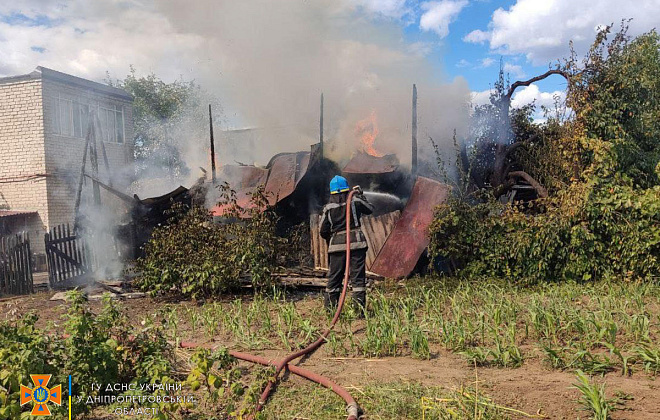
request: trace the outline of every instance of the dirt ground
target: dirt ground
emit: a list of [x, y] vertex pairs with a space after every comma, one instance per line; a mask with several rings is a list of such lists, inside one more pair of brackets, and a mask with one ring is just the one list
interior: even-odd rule
[[[322, 348], [300, 364], [304, 367], [326, 376], [350, 390], [359, 402], [359, 388], [365, 384], [401, 382], [443, 387], [451, 389], [466, 385], [474, 386], [476, 380], [478, 387], [498, 404], [533, 414], [542, 414], [551, 419], [567, 419], [588, 418], [577, 403], [579, 392], [571, 386], [576, 382], [574, 373], [547, 369], [538, 359], [527, 359], [522, 367], [513, 369], [473, 367], [462, 357], [438, 348], [432, 348], [432, 360], [420, 360], [409, 357], [390, 357], [373, 359], [356, 357], [334, 357]], [[596, 380], [607, 384], [607, 395], [629, 395], [632, 399], [626, 402], [625, 409], [613, 412], [612, 419], [660, 419], [660, 382], [641, 372], [635, 372], [631, 377], [624, 377], [616, 371]], [[31, 296], [0, 301], [0, 319], [15, 319], [30, 311], [36, 311], [40, 318], [38, 326], [44, 328], [52, 322], [54, 329], [60, 325], [61, 316], [66, 310], [66, 302], [49, 300], [53, 293], [39, 293]], [[139, 320], [141, 316], [152, 313], [164, 304], [148, 298], [141, 298], [123, 301], [125, 309], [132, 319]], [[274, 359], [287, 355], [287, 351], [274, 349], [255, 353]], [[215, 337], [215, 342], [227, 345], [226, 337]], [[299, 379], [290, 377], [290, 381], [300, 381], [302, 386], [314, 386]], [[356, 321], [354, 333], [358, 334], [362, 326]], [[314, 305], [317, 300], [304, 300], [304, 305]], [[92, 302], [92, 308], [100, 306], [100, 302]], [[177, 305], [193, 305], [189, 301]], [[182, 336], [194, 336], [183, 331]]]

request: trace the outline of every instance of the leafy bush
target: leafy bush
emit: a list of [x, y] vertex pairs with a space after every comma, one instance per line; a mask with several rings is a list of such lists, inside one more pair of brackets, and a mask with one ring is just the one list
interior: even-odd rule
[[[38, 330], [35, 326], [38, 317], [34, 315], [25, 316], [14, 323], [6, 322], [0, 323], [0, 400], [2, 404], [0, 419], [18, 418], [21, 412], [19, 393], [21, 384], [33, 388], [29, 374], [53, 374], [50, 384], [67, 384], [69, 373], [72, 377], [75, 397], [82, 397], [81, 403], [73, 405], [73, 413], [88, 412], [93, 406], [84, 403], [89, 396], [96, 396], [105, 391], [90, 388], [92, 383], [104, 384], [127, 383], [173, 383], [169, 376], [172, 369], [172, 349], [164, 339], [160, 328], [149, 327], [142, 329], [131, 328], [117, 305], [107, 297], [99, 314], [92, 313], [86, 305], [84, 296], [79, 292], [69, 292], [68, 299], [71, 306], [66, 314], [64, 335]], [[56, 418], [64, 418], [65, 407], [50, 406]], [[168, 407], [161, 407], [159, 411], [166, 412]]]
[[[624, 28], [607, 44], [608, 28], [601, 32], [583, 63], [579, 66], [574, 58], [568, 61], [565, 70], [570, 76], [568, 102], [575, 114], [573, 119], [554, 131], [561, 136], [552, 148], [546, 144], [542, 149], [547, 153], [547, 166], [557, 166], [557, 155], [566, 162], [565, 169], [548, 169], [540, 179], [555, 179], [553, 196], [525, 204], [503, 204], [493, 199], [493, 190], [483, 190], [469, 198], [455, 199], [437, 209], [436, 218], [430, 229], [432, 254], [452, 257], [466, 274], [494, 276], [527, 281], [587, 280], [597, 278], [650, 279], [660, 272], [660, 181], [660, 144], [657, 140], [660, 133], [660, 78], [660, 38], [654, 31], [630, 41]], [[537, 174], [544, 172], [539, 165], [530, 172]]]
[[237, 205], [236, 193], [225, 183], [220, 186], [221, 196], [220, 204], [225, 210], [222, 223], [214, 223], [212, 214], [204, 208], [194, 207], [184, 214], [184, 209], [179, 208], [171, 223], [156, 229], [146, 247], [145, 257], [137, 261], [137, 269], [142, 272], [137, 286], [154, 294], [161, 293], [196, 298], [204, 298], [225, 293], [237, 287], [241, 277], [250, 277], [254, 288], [259, 289], [269, 286], [273, 280], [271, 274], [278, 261], [278, 249], [287, 242], [275, 234], [277, 218], [265, 195], [263, 187], [256, 188], [247, 207]]

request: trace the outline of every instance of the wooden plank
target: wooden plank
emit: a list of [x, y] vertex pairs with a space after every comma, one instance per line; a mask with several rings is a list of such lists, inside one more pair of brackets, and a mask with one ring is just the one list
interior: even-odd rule
[[79, 268], [80, 263], [75, 257], [72, 245], [75, 240], [76, 239], [71, 237], [70, 227], [68, 223], [64, 227], [66, 235], [69, 240], [65, 244], [65, 248], [67, 256], [69, 256], [71, 261], [70, 264], [70, 271], [69, 275], [72, 276], [76, 275]]
[[19, 233], [16, 236], [16, 242], [15, 251], [16, 259], [17, 281], [17, 286], [16, 290], [17, 294], [24, 294], [25, 276], [25, 270], [22, 249], [22, 241]]
[[14, 244], [13, 238], [9, 236], [9, 265], [10, 277], [9, 275], [10, 281], [10, 288], [9, 292], [12, 294], [16, 294], [16, 285], [17, 281], [16, 276], [16, 268], [15, 253], [13, 252]]
[[29, 234], [26, 234], [26, 241], [27, 239], [26, 245], [27, 265], [28, 269], [29, 293], [34, 293], [34, 279], [33, 275], [32, 256], [30, 242]]
[[[57, 279], [57, 283], [61, 283], [64, 280], [63, 275], [63, 263], [60, 257], [55, 251], [59, 250], [58, 249], [58, 244], [53, 244], [53, 247], [51, 249], [56, 262], [55, 267], [56, 265]], [[58, 229], [59, 225], [53, 228], [55, 239], [61, 238], [61, 234]]]
[[372, 216], [364, 216], [361, 220], [363, 232], [365, 233], [369, 248], [367, 253], [366, 266], [368, 270], [371, 267], [377, 256], [401, 214], [399, 210], [374, 217]]
[[7, 293], [7, 274], [8, 276], [7, 267], [7, 261], [5, 242], [5, 238], [0, 236], [0, 293]]

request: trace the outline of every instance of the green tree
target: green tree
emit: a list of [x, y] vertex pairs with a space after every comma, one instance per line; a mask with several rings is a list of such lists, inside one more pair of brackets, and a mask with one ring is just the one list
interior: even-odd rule
[[222, 112], [217, 100], [205, 92], [193, 81], [176, 80], [170, 83], [165, 82], [152, 73], [146, 76], [137, 76], [135, 70], [132, 66], [130, 72], [124, 79], [113, 80], [108, 76], [106, 82], [110, 85], [123, 89], [134, 96], [133, 115], [136, 169], [139, 177], [148, 171], [149, 175], [159, 177], [166, 176], [175, 177], [186, 176], [190, 170], [185, 163], [182, 151], [189, 137], [198, 136], [208, 130], [208, 103], [214, 104], [214, 114]]
[[522, 163], [539, 175], [555, 181], [553, 194], [547, 198], [526, 204], [503, 205], [493, 200], [483, 200], [474, 205], [456, 200], [439, 208], [431, 230], [431, 252], [452, 256], [467, 274], [499, 276], [514, 280], [551, 281], [568, 279], [585, 280], [600, 278], [654, 278], [660, 270], [660, 142], [660, 38], [654, 30], [631, 40], [624, 25], [609, 41], [611, 26], [600, 32], [588, 54], [579, 62], [573, 53], [560, 70], [569, 81], [567, 103], [575, 113], [568, 121], [553, 120], [541, 130], [552, 130], [552, 141], [542, 140]]

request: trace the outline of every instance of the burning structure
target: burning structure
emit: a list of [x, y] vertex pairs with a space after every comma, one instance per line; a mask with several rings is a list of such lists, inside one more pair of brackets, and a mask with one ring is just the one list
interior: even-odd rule
[[[403, 170], [396, 155], [380, 153], [377, 147], [378, 129], [376, 113], [372, 112], [367, 119], [359, 121], [355, 129], [356, 151], [342, 169], [334, 162], [324, 157], [323, 117], [321, 112], [320, 142], [312, 146], [310, 152], [282, 153], [274, 156], [264, 168], [248, 165], [225, 165], [219, 169], [218, 181], [227, 181], [237, 192], [238, 205], [247, 206], [252, 192], [262, 184], [269, 199], [269, 204], [275, 206], [277, 212], [294, 223], [309, 219], [311, 245], [315, 268], [327, 269], [327, 246], [319, 233], [319, 213], [329, 194], [327, 181], [339, 172], [354, 185], [363, 185], [368, 199], [375, 202], [380, 212], [363, 218], [363, 229], [369, 243], [367, 259], [367, 268], [376, 274], [386, 277], [400, 278], [408, 276], [416, 267], [428, 243], [426, 231], [432, 220], [434, 207], [448, 199], [449, 187], [434, 180], [416, 175], [417, 150], [416, 130], [413, 130], [411, 149], [413, 167], [410, 172]], [[222, 216], [227, 208], [216, 205], [211, 208], [215, 216]], [[413, 127], [416, 127], [416, 87], [413, 92]]]
[[[320, 140], [307, 151], [275, 154], [265, 166], [225, 163], [216, 170], [214, 160], [212, 181], [202, 179], [191, 189], [180, 187], [162, 196], [144, 199], [124, 193], [132, 180], [133, 160], [132, 97], [123, 90], [93, 82], [38, 66], [31, 74], [0, 79], [0, 122], [12, 128], [1, 132], [3, 160], [0, 169], [0, 234], [28, 231], [34, 239], [32, 248], [37, 255], [48, 255], [49, 235], [45, 242], [40, 239], [54, 227], [69, 224], [79, 225], [82, 215], [89, 225], [104, 226], [104, 242], [114, 247], [100, 252], [134, 259], [149, 238], [153, 229], [167, 220], [166, 212], [175, 202], [190, 206], [195, 203], [204, 205], [220, 218], [226, 209], [219, 205], [214, 186], [225, 181], [236, 191], [237, 203], [243, 207], [249, 206], [250, 194], [262, 184], [269, 201], [289, 226], [308, 222], [316, 268], [327, 267], [324, 244], [318, 236], [318, 215], [328, 197], [328, 180], [340, 172], [354, 185], [361, 185], [380, 211], [368, 218], [365, 227], [370, 246], [367, 264], [370, 269], [383, 276], [398, 277], [406, 276], [413, 270], [426, 244], [423, 233], [429, 222], [434, 206], [446, 198], [446, 189], [435, 181], [416, 177], [416, 133], [413, 129], [412, 171], [403, 168], [397, 155], [380, 151], [378, 118], [375, 110], [355, 125], [353, 151], [349, 159], [331, 159], [323, 151], [332, 141], [323, 140], [323, 107], [321, 107]], [[77, 231], [67, 228], [50, 238], [51, 250], [77, 273], [92, 269], [59, 245], [76, 239]], [[106, 211], [122, 214], [111, 221], [97, 219]], [[392, 266], [392, 255], [404, 256], [405, 261]], [[52, 276], [61, 276], [61, 268], [52, 267]], [[81, 209], [96, 208], [86, 215]], [[399, 253], [401, 246], [410, 252]], [[416, 117], [413, 105], [413, 128]]]

